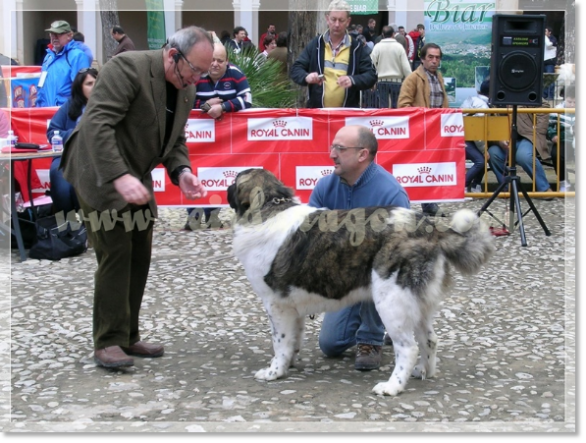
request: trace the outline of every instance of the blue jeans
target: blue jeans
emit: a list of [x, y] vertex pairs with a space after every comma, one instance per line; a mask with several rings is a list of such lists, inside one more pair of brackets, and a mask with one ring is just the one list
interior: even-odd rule
[[[206, 221], [209, 221], [210, 215], [212, 211], [213, 210], [217, 208], [210, 208], [206, 207], [204, 208], [203, 209], [203, 213], [205, 216]], [[188, 216], [188, 217], [198, 208], [192, 207], [188, 208], [186, 208]], [[201, 215], [201, 211], [197, 211], [192, 217], [196, 219], [194, 220], [198, 220], [200, 215]]]
[[[544, 87], [543, 96], [543, 98], [550, 99], [554, 99], [555, 87], [555, 83], [551, 83], [548, 87]], [[544, 73], [548, 74], [552, 74], [555, 73], [555, 66], [554, 64], [550, 64], [548, 65], [544, 65]]]
[[[398, 97], [399, 95], [402, 83], [398, 82], [382, 81], [377, 82], [377, 93], [379, 100], [379, 108], [397, 108]], [[390, 98], [390, 107], [389, 104], [389, 96]]]
[[53, 202], [53, 206], [54, 212], [64, 211], [64, 217], [69, 212], [73, 210], [78, 211], [80, 207], [77, 196], [73, 187], [63, 176], [62, 171], [59, 169], [61, 157], [57, 157], [52, 160], [49, 173], [50, 175], [50, 195]]
[[467, 187], [479, 184], [481, 183], [483, 178], [485, 166], [485, 159], [483, 153], [480, 152], [473, 141], [466, 141], [466, 145], [465, 149], [466, 153], [466, 159], [472, 160], [473, 164], [472, 167], [467, 171], [465, 179], [465, 186]]
[[[516, 164], [522, 167], [525, 172], [533, 179], [533, 144], [528, 140], [524, 138], [518, 138], [516, 149]], [[503, 182], [505, 162], [508, 160], [508, 154], [499, 145], [492, 145], [488, 150], [490, 155], [489, 162], [495, 174], [499, 184]], [[544, 192], [548, 190], [550, 186], [545, 173], [539, 159], [535, 159], [536, 167], [535, 181], [536, 191], [540, 192]]]
[[383, 344], [384, 332], [384, 326], [376, 309], [373, 302], [362, 302], [347, 307], [335, 312], [328, 312], [325, 314], [319, 336], [319, 344], [320, 348], [325, 355], [329, 357], [333, 357], [341, 355], [344, 351], [359, 343], [380, 346]]

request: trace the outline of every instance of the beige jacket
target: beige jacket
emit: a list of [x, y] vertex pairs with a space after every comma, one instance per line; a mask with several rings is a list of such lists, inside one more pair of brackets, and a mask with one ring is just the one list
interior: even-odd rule
[[[421, 65], [405, 79], [402, 84], [398, 100], [398, 108], [409, 107], [421, 107], [430, 108], [430, 84], [424, 69], [423, 65]], [[438, 79], [440, 83], [444, 96], [442, 108], [448, 108], [449, 106], [447, 95], [445, 89], [443, 78], [441, 73], [437, 72]]]

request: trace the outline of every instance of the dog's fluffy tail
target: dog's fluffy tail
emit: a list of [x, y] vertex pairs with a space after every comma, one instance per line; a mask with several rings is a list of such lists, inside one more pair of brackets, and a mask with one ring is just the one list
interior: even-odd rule
[[449, 229], [446, 230], [439, 243], [442, 250], [451, 264], [459, 271], [465, 274], [473, 274], [478, 272], [481, 266], [486, 263], [494, 251], [494, 238], [489, 231], [487, 227], [479, 218], [475, 213], [467, 209], [462, 209], [455, 213], [452, 218]]

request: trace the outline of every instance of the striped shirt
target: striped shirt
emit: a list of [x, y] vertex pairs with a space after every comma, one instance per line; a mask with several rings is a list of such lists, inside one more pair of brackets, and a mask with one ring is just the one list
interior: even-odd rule
[[251, 92], [247, 78], [237, 66], [229, 63], [223, 77], [215, 83], [208, 74], [203, 75], [196, 84], [196, 95], [194, 105], [194, 109], [199, 109], [203, 103], [212, 98], [221, 98], [226, 104], [226, 112], [234, 112], [252, 107], [252, 97]]

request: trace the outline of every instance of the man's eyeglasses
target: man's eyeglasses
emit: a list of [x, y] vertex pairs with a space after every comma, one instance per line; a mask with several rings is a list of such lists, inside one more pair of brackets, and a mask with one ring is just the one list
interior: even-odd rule
[[341, 145], [335, 144], [330, 147], [330, 151], [334, 150], [338, 153], [342, 153], [349, 149], [356, 149], [360, 150], [365, 148], [361, 147], [345, 147]]
[[194, 67], [191, 63], [182, 52], [178, 50], [178, 52], [179, 54], [189, 67], [196, 75], [200, 75], [202, 71]]

